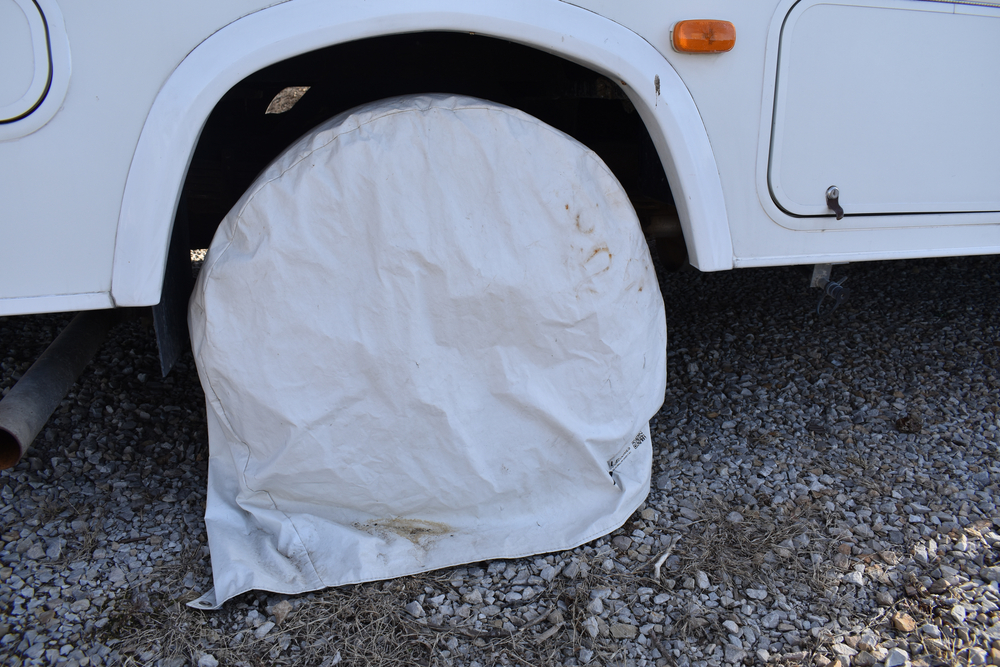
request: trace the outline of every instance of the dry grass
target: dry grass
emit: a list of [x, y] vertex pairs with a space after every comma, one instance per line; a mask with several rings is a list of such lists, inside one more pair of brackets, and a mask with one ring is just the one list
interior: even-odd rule
[[[555, 622], [547, 613], [510, 633], [494, 627], [475, 629], [472, 625], [438, 626], [413, 618], [401, 609], [404, 602], [415, 598], [427, 589], [449, 590], [449, 571], [428, 574], [339, 588], [294, 597], [270, 596], [260, 593], [245, 594], [219, 612], [206, 612], [190, 609], [177, 602], [153, 601], [153, 609], [138, 609], [134, 598], [117, 616], [111, 633], [127, 639], [110, 643], [127, 658], [125, 665], [142, 665], [161, 658], [180, 658], [195, 662], [204, 651], [212, 654], [221, 664], [254, 667], [286, 665], [329, 667], [335, 664], [380, 667], [445, 665], [443, 651], [451, 653], [462, 643], [469, 649], [458, 663], [484, 658], [495, 664], [526, 665], [555, 665], [564, 663], [563, 647], [578, 645], [580, 638], [574, 619], [579, 617], [578, 611], [563, 612], [564, 621]], [[289, 600], [294, 608], [283, 621], [259, 640], [244, 621], [252, 608], [274, 620], [266, 601]], [[556, 609], [560, 592], [550, 588], [531, 601], [547, 611]], [[575, 606], [576, 598], [562, 596]]]
[[[287, 665], [329, 667], [336, 664], [380, 667], [465, 665], [476, 659], [484, 664], [545, 666], [560, 665], [584, 649], [594, 652], [592, 664], [625, 665], [624, 641], [610, 635], [610, 628], [601, 621], [600, 635], [591, 639], [583, 622], [594, 614], [587, 608], [592, 590], [615, 589], [630, 606], [637, 601], [639, 588], [665, 593], [702, 571], [740, 598], [746, 588], [766, 588], [771, 596], [779, 594], [775, 581], [787, 592], [830, 594], [830, 576], [810, 555], [822, 551], [822, 563], [828, 562], [829, 540], [822, 538], [823, 516], [812, 503], [752, 511], [741, 508], [742, 522], [727, 520], [734, 508], [715, 498], [699, 508], [700, 519], [682, 534], [659, 581], [653, 578], [655, 556], [627, 571], [603, 571], [600, 555], [591, 562], [581, 549], [571, 556], [581, 564], [581, 574], [572, 582], [560, 577], [528, 601], [504, 605], [504, 612], [474, 626], [476, 615], [453, 626], [411, 617], [402, 607], [422, 594], [428, 597], [454, 591], [451, 570], [338, 588], [292, 597], [250, 592], [227, 604], [221, 612], [203, 612], [183, 606], [193, 595], [171, 600], [165, 593], [135, 593], [121, 605], [106, 630], [114, 648], [126, 658], [125, 665], [145, 665], [164, 657], [196, 662], [202, 653], [209, 653], [225, 665], [252, 667]], [[653, 647], [661, 648], [660, 639], [684, 639], [700, 643], [725, 641], [722, 608], [704, 608], [690, 595], [687, 608], [671, 612], [674, 622], [648, 634]], [[196, 568], [192, 553], [155, 572], [150, 578], [161, 581], [160, 591], [185, 590], [180, 581], [187, 570]], [[247, 616], [255, 610], [278, 625], [258, 639]], [[283, 599], [291, 603], [292, 611], [284, 618], [275, 618], [275, 605]], [[811, 539], [807, 548], [787, 549], [788, 540], [805, 535]], [[815, 638], [815, 648], [821, 648], [827, 637]], [[619, 534], [631, 533], [628, 522]]]
[[[458, 665], [478, 660], [484, 664], [546, 666], [560, 665], [584, 648], [594, 651], [593, 664], [624, 665], [626, 660], [620, 640], [610, 636], [607, 625], [596, 639], [589, 636], [582, 623], [592, 615], [587, 609], [591, 590], [606, 588], [627, 592], [633, 598], [638, 587], [656, 585], [646, 572], [605, 572], [582, 556], [577, 556], [583, 572], [572, 582], [560, 578], [520, 607], [507, 603], [504, 614], [474, 627], [475, 616], [455, 626], [430, 624], [427, 618], [415, 619], [401, 609], [405, 603], [430, 590], [436, 593], [451, 591], [452, 570], [338, 588], [297, 596], [275, 596], [257, 592], [242, 595], [219, 612], [204, 612], [183, 606], [182, 601], [135, 593], [121, 606], [107, 630], [108, 643], [126, 658], [125, 665], [144, 665], [163, 658], [196, 661], [203, 652], [211, 653], [222, 665], [330, 667], [335, 664], [379, 667], [444, 666], [448, 656]], [[275, 604], [282, 599], [291, 602], [294, 610], [260, 640], [245, 620], [253, 609], [274, 621]], [[170, 584], [164, 590], [183, 588], [176, 582], [186, 567], [180, 565], [154, 575]], [[500, 627], [504, 618], [515, 619], [514, 631]], [[532, 617], [529, 606], [541, 612]]]
[[[796, 592], [806, 596], [826, 596], [827, 603], [832, 606], [835, 587], [829, 565], [830, 542], [822, 535], [823, 515], [811, 502], [756, 510], [732, 507], [720, 498], [713, 498], [698, 508], [701, 518], [693, 524], [677, 540], [672, 550], [679, 560], [672, 570], [661, 575], [673, 579], [675, 585], [693, 586], [699, 571], [707, 574], [712, 584], [723, 584], [735, 599], [742, 598], [747, 588], [766, 589], [770, 599], [782, 594], [776, 585], [779, 581], [783, 590], [791, 596]], [[698, 596], [693, 596], [674, 625], [665, 629], [666, 636], [705, 643], [725, 643], [728, 632], [722, 626], [729, 613], [722, 607], [708, 608], [697, 601]], [[799, 544], [804, 544], [803, 536], [808, 538], [808, 545], [789, 548], [789, 541], [799, 539]], [[743, 520], [731, 521], [728, 517], [736, 509]], [[812, 554], [820, 554], [821, 558], [814, 559]], [[816, 637], [817, 646], [824, 641]]]
[[801, 559], [784, 555], [779, 545], [787, 540], [804, 535], [810, 536], [810, 544], [817, 536], [818, 514], [812, 506], [797, 506], [789, 512], [769, 512], [741, 509], [742, 521], [731, 522], [726, 518], [734, 508], [714, 499], [699, 509], [701, 518], [676, 545], [675, 552], [681, 559], [681, 574], [693, 577], [699, 570], [707, 573], [714, 582], [721, 582], [730, 586], [738, 579], [745, 588], [757, 586], [768, 588], [774, 594], [773, 575], [778, 568], [790, 569], [812, 576], [812, 567], [807, 568]]
[[[219, 612], [203, 612], [183, 606], [193, 594], [176, 600], [159, 591], [148, 595], [137, 590], [117, 607], [112, 622], [105, 629], [109, 644], [126, 657], [125, 665], [147, 664], [161, 658], [195, 661], [206, 651], [225, 665], [331, 667], [335, 664], [377, 666], [446, 665], [446, 656], [463, 665], [475, 659], [489, 664], [545, 666], [561, 664], [584, 648], [593, 652], [594, 664], [625, 664], [622, 645], [603, 624], [599, 636], [591, 639], [583, 624], [589, 616], [590, 591], [607, 588], [624, 592], [626, 598], [636, 598], [638, 589], [645, 587], [659, 593], [668, 589], [653, 579], [651, 561], [626, 572], [608, 572], [578, 553], [582, 573], [574, 582], [559, 578], [520, 608], [508, 604], [503, 614], [474, 627], [474, 617], [455, 626], [430, 624], [427, 618], [414, 619], [401, 608], [419, 596], [451, 592], [452, 570], [334, 589], [288, 598], [294, 609], [262, 638], [257, 638], [246, 617], [253, 610], [274, 621], [274, 604], [286, 597], [255, 593], [245, 594]], [[674, 547], [681, 564], [663, 575], [682, 579], [704, 570], [713, 582], [739, 588], [766, 587], [780, 569], [786, 583], [790, 572], [809, 586], [816, 574], [798, 556], [781, 557], [781, 542], [816, 530], [817, 523], [812, 509], [769, 513], [743, 512], [744, 520], [736, 524], [725, 519], [731, 508], [716, 500], [699, 509], [702, 517]], [[662, 636], [710, 640], [725, 636], [717, 610], [704, 609], [692, 602], [675, 624], [665, 627]], [[161, 583], [160, 591], [183, 590], [180, 580], [195, 565], [193, 552], [158, 569], [152, 576]], [[514, 631], [501, 627], [504, 619], [514, 620]], [[662, 637], [654, 632], [651, 640], [656, 647]], [[537, 616], [527, 613], [529, 605], [540, 612]]]

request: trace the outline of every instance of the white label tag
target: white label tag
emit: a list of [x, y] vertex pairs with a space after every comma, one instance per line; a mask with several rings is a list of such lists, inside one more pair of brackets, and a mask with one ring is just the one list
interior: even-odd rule
[[645, 441], [647, 437], [644, 432], [640, 431], [631, 442], [626, 444], [622, 450], [614, 457], [608, 461], [609, 473], [613, 473], [628, 456], [632, 451], [636, 449]]

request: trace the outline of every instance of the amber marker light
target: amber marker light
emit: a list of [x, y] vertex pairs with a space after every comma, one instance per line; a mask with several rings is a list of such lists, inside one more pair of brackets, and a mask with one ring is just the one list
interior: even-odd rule
[[672, 43], [675, 50], [684, 53], [718, 53], [727, 52], [733, 49], [736, 41], [735, 27], [731, 22], [719, 20], [703, 20], [686, 20], [676, 23], [672, 32]]

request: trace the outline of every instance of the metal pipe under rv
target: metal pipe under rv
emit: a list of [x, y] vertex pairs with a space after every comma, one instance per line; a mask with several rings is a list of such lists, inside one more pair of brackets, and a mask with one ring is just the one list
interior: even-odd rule
[[117, 322], [120, 313], [114, 310], [99, 310], [79, 313], [11, 389], [0, 403], [0, 469], [7, 469], [17, 464], [24, 455], [37, 435], [93, 357], [113, 325]]

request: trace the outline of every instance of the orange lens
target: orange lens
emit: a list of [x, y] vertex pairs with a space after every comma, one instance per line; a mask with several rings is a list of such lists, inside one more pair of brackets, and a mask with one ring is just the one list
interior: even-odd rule
[[673, 46], [678, 52], [693, 53], [720, 53], [732, 50], [735, 44], [736, 38], [735, 27], [731, 22], [718, 20], [684, 20], [674, 25], [672, 38]]

